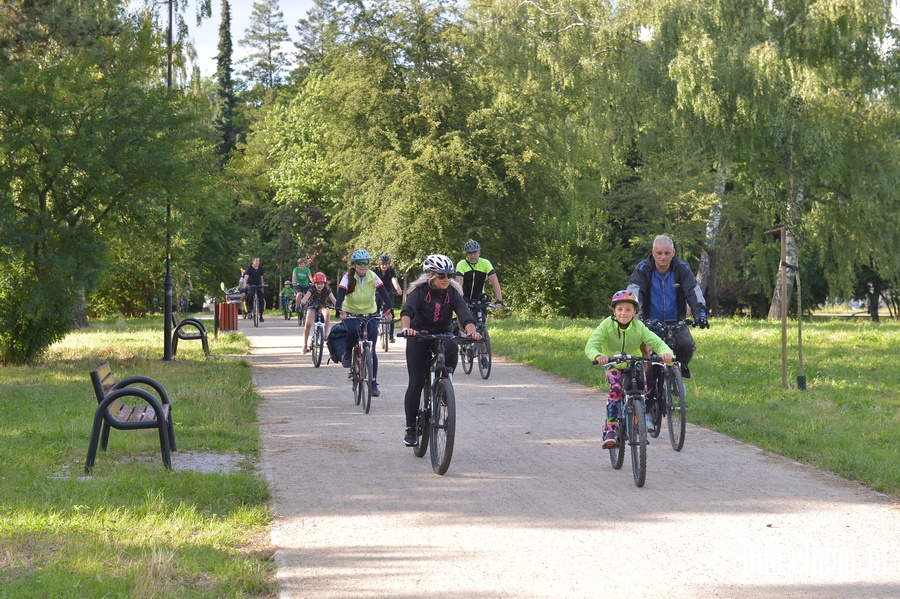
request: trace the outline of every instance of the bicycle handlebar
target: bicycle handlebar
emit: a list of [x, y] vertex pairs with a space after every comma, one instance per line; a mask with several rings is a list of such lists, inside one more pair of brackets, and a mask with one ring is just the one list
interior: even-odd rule
[[424, 331], [418, 331], [416, 335], [410, 335], [402, 331], [398, 332], [398, 336], [422, 340], [427, 340], [444, 339], [448, 340], [457, 338], [457, 335], [453, 333], [431, 333]]
[[673, 322], [654, 319], [644, 322], [648, 328], [657, 327], [655, 326], [674, 329], [684, 326], [696, 327], [698, 323], [693, 319], [687, 318]]
[[[652, 356], [640, 356], [625, 354], [617, 354], [610, 356], [605, 356], [608, 360], [607, 364], [616, 364], [624, 362], [630, 363], [643, 362], [660, 365], [665, 364], [658, 357]], [[595, 358], [592, 362], [593, 365], [600, 365], [599, 361]]]

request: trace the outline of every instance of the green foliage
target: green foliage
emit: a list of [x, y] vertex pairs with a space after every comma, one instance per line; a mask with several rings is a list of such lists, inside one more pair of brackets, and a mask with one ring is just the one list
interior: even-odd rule
[[[803, 352], [807, 389], [801, 392], [793, 386], [798, 371], [795, 322], [791, 324], [788, 342], [789, 389], [781, 388], [780, 323], [745, 319], [713, 319], [710, 330], [693, 330], [698, 348], [691, 364], [692, 378], [686, 380], [688, 422], [719, 431], [735, 438], [869, 485], [879, 491], [900, 497], [900, 463], [890, 458], [888, 450], [900, 441], [900, 373], [891, 361], [883, 359], [900, 343], [900, 323], [894, 322], [876, 325], [858, 320], [809, 320], [803, 322]], [[557, 318], [534, 320], [512, 317], [490, 322], [492, 344], [496, 353], [597, 389], [599, 401], [608, 388], [599, 370], [584, 357], [584, 345], [598, 321]], [[689, 429], [686, 448], [692, 442]]]
[[[598, 216], [584, 220], [564, 223], [552, 221], [545, 226], [542, 251], [522, 265], [515, 265], [502, 280], [504, 295], [508, 303], [524, 313], [543, 316], [564, 315], [571, 317], [599, 317], [608, 313], [609, 300], [614, 292], [625, 287], [629, 274], [621, 269], [622, 255], [609, 241], [608, 228]], [[497, 269], [503, 272], [502, 263]]]

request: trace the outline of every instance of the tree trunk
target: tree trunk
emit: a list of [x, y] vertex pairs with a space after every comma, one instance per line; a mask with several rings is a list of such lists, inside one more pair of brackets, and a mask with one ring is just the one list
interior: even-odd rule
[[[786, 293], [782, 295], [781, 283], [782, 279], [781, 272], [785, 267], [783, 265], [779, 265], [775, 288], [769, 311], [768, 318], [773, 319], [777, 319], [781, 318], [781, 304], [782, 296], [784, 296], [789, 310], [794, 284], [794, 273], [792, 269], [787, 269], [786, 276]], [[785, 262], [792, 265], [798, 265], [798, 254], [795, 241], [792, 233], [785, 228], [782, 233], [786, 238], [786, 253]]]
[[876, 280], [875, 282], [869, 283], [868, 312], [873, 322], [879, 322], [879, 315], [878, 310], [880, 301], [881, 293], [880, 283]]
[[715, 187], [716, 201], [710, 210], [706, 231], [706, 241], [705, 248], [701, 255], [700, 262], [696, 276], [698, 284], [706, 299], [711, 314], [716, 313], [715, 308], [718, 304], [717, 295], [715, 287], [715, 263], [713, 256], [720, 226], [727, 174], [727, 169], [721, 161], [718, 166], [717, 179]]
[[73, 311], [72, 317], [74, 326], [77, 328], [85, 328], [89, 326], [87, 315], [86, 300], [84, 290], [80, 290], [78, 293], [78, 301]]

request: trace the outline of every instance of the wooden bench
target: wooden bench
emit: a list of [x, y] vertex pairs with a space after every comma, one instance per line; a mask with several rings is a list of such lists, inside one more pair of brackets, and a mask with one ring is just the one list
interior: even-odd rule
[[[204, 353], [206, 357], [210, 356], [207, 334], [205, 327], [200, 320], [193, 318], [180, 319], [179, 313], [172, 311], [173, 328], [172, 351], [173, 357], [177, 352], [177, 347], [179, 339], [184, 340], [201, 340]], [[194, 331], [188, 331], [184, 327], [193, 327]]]
[[[105, 362], [90, 374], [98, 405], [94, 419], [88, 453], [85, 465], [85, 473], [89, 474], [93, 468], [98, 446], [106, 452], [110, 428], [122, 430], [158, 428], [161, 453], [165, 467], [171, 469], [171, 451], [176, 451], [176, 447], [170, 402], [166, 392], [160, 383], [150, 378], [142, 376], [131, 376], [117, 383], [111, 369], [109, 362]], [[124, 403], [123, 398], [134, 397], [142, 400], [147, 405], [131, 405]], [[155, 391], [155, 395], [143, 388], [133, 385], [144, 385]]]

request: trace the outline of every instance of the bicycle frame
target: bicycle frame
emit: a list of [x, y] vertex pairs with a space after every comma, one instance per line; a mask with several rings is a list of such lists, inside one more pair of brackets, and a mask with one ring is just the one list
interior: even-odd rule
[[368, 338], [368, 325], [371, 320], [378, 319], [381, 315], [377, 313], [369, 314], [348, 314], [345, 319], [355, 321], [358, 327], [358, 340], [351, 352], [351, 364], [350, 377], [353, 387], [354, 398], [357, 405], [362, 403], [364, 412], [368, 414], [371, 403], [371, 386], [374, 378], [372, 370], [373, 366], [370, 362], [374, 361], [374, 343]]

